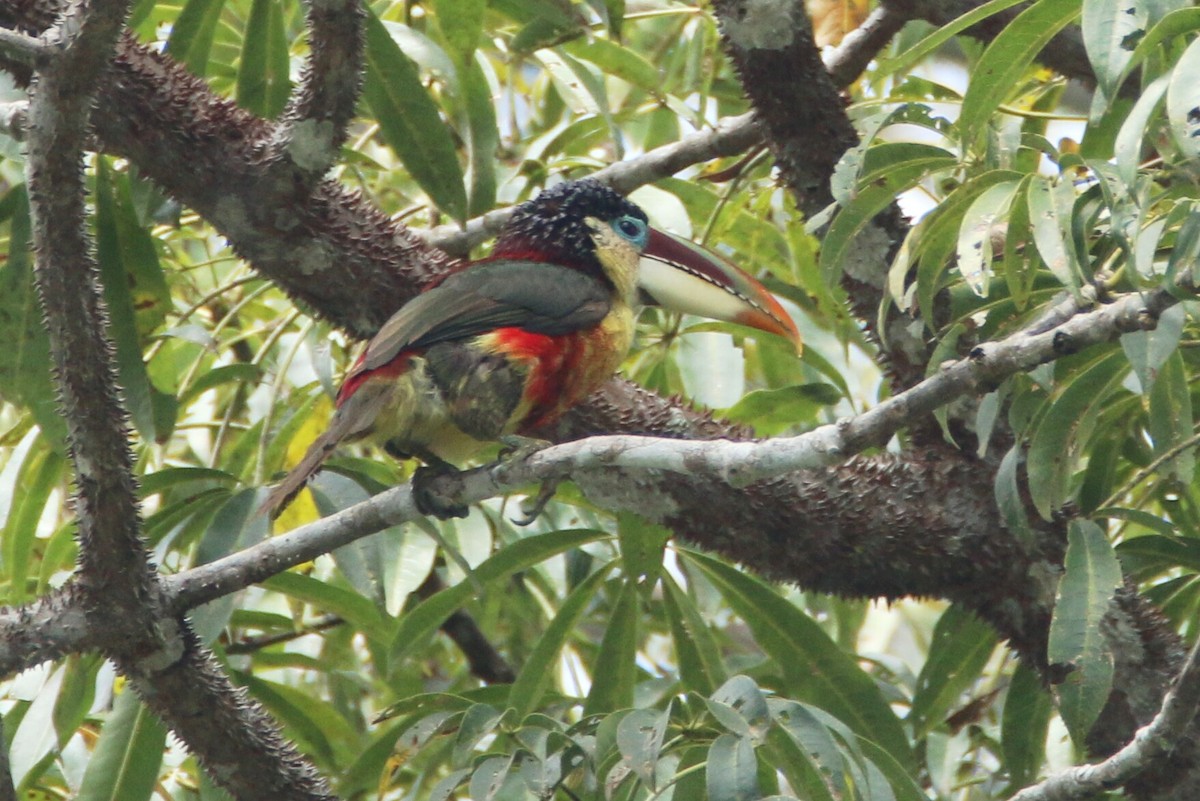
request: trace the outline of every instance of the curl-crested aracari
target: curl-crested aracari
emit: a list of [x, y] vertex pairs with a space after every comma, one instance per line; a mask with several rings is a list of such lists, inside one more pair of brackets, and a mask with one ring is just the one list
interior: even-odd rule
[[344, 379], [330, 426], [271, 493], [262, 508], [276, 515], [307, 483], [339, 443], [371, 436], [395, 456], [417, 456], [428, 464], [442, 465], [469, 457], [482, 443], [533, 430], [555, 419], [611, 377], [632, 345], [637, 303], [650, 302], [681, 311], [744, 324], [787, 337], [799, 346], [799, 333], [790, 317], [761, 284], [729, 263], [691, 243], [653, 229], [639, 207], [593, 179], [558, 184], [520, 206], [501, 233], [490, 256], [454, 272], [410, 301], [384, 324]]

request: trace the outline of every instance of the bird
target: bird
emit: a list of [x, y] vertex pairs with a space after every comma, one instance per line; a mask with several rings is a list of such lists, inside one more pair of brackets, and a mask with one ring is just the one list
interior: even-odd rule
[[[306, 485], [340, 444], [370, 437], [396, 458], [417, 457], [432, 471], [450, 470], [491, 442], [511, 443], [551, 422], [603, 384], [615, 373], [632, 346], [637, 307], [648, 304], [743, 324], [789, 339], [799, 350], [800, 336], [793, 320], [761, 283], [723, 258], [684, 239], [650, 227], [646, 211], [601, 182], [586, 178], [558, 183], [516, 207], [487, 258], [468, 263], [422, 291], [384, 323], [343, 379], [330, 425], [268, 495], [260, 510], [275, 518]], [[424, 492], [415, 495], [419, 511], [441, 517], [466, 515], [465, 506], [440, 505]]]

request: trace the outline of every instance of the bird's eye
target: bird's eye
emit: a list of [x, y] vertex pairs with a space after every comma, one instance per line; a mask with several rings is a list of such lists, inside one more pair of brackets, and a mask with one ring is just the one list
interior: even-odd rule
[[613, 226], [619, 235], [640, 247], [644, 245], [647, 234], [647, 226], [645, 222], [633, 216], [626, 215], [616, 220]]

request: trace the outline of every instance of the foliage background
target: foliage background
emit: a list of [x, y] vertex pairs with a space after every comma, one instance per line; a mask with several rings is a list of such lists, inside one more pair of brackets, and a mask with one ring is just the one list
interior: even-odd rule
[[[884, 609], [849, 589], [840, 597], [767, 584], [629, 514], [605, 511], [568, 485], [534, 526], [513, 526], [518, 497], [480, 503], [466, 521], [396, 527], [193, 611], [195, 630], [345, 798], [749, 798], [779, 794], [809, 799], [997, 799], [1078, 758], [1122, 658], [1096, 634], [1124, 573], [1189, 641], [1200, 597], [1195, 474], [1193, 303], [1185, 291], [1200, 245], [1197, 185], [1200, 15], [1185, 3], [1040, 1], [985, 40], [958, 35], [965, 26], [910, 21], [846, 93], [861, 143], [843, 155], [831, 180], [832, 205], [805, 216], [760, 147], [665, 177], [633, 194], [658, 223], [724, 252], [792, 304], [808, 341], [804, 355], [728, 327], [649, 312], [623, 374], [649, 389], [703, 406], [764, 436], [790, 435], [868, 408], [904, 385], [881, 381], [871, 323], [911, 312], [909, 335], [933, 348], [924, 370], [1026, 327], [1056, 304], [1167, 286], [1184, 297], [1156, 327], [1019, 374], [938, 415], [946, 440], [1000, 462], [992, 489], [1010, 534], [1030, 542], [1050, 519], [1072, 521], [1064, 574], [1044, 577], [1059, 599], [1045, 662], [1078, 667], [1053, 698], [1027, 663], [1019, 664], [988, 625], [961, 607], [904, 601]], [[363, 95], [335, 177], [413, 228], [454, 224], [527, 198], [548, 182], [637, 156], [751, 109], [709, 9], [672, 2], [446, 0], [370, 4]], [[230, 250], [223, 236], [117, 157], [88, 157], [89, 215], [134, 442], [148, 547], [166, 574], [213, 561], [271, 536], [255, 509], [264, 483], [295, 460], [327, 421], [340, 369], [353, 358], [355, 340], [294, 301]], [[55, 408], [46, 337], [32, 284], [31, 230], [20, 144], [2, 139], [0, 224], [9, 255], [0, 273], [0, 396], [0, 509], [4, 603], [18, 607], [67, 582], [77, 561], [64, 426]], [[85, 653], [42, 665], [0, 684], [13, 779], [25, 798], [220, 798], [223, 794], [96, 654]], [[302, 5], [264, 0], [141, 1], [128, 21], [139, 41], [156, 44], [238, 105], [268, 120], [281, 116], [308, 54]], [[840, 277], [854, 270], [858, 237], [898, 195], [919, 218], [892, 260], [883, 301], [863, 333]], [[367, 449], [347, 449], [276, 525], [286, 531], [405, 480], [409, 469]], [[480, 682], [461, 646], [438, 629], [453, 611], [464, 610], [512, 668], [516, 682]], [[1034, 61], [1057, 30], [1078, 24], [1095, 81], [1064, 107], [1067, 77]], [[813, 5], [817, 17], [862, 19], [867, 8]], [[1059, 141], [1048, 126], [1066, 120], [1077, 134]], [[1013, 4], [994, 0], [978, 10], [979, 18]]]

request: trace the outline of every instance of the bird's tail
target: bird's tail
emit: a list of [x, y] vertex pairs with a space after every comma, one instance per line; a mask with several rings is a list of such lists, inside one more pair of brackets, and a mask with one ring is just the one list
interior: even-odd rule
[[266, 499], [259, 507], [258, 514], [269, 514], [271, 519], [277, 518], [302, 490], [323, 465], [336, 448], [341, 439], [340, 433], [331, 428], [322, 434], [314, 441], [298, 464], [290, 470], [280, 483], [273, 488]]
[[369, 433], [380, 410], [391, 398], [391, 380], [365, 382], [337, 408], [327, 430], [314, 441], [301, 460], [270, 493], [259, 509], [259, 513], [269, 514], [272, 519], [277, 517], [321, 468], [326, 460], [341, 442], [358, 439]]

